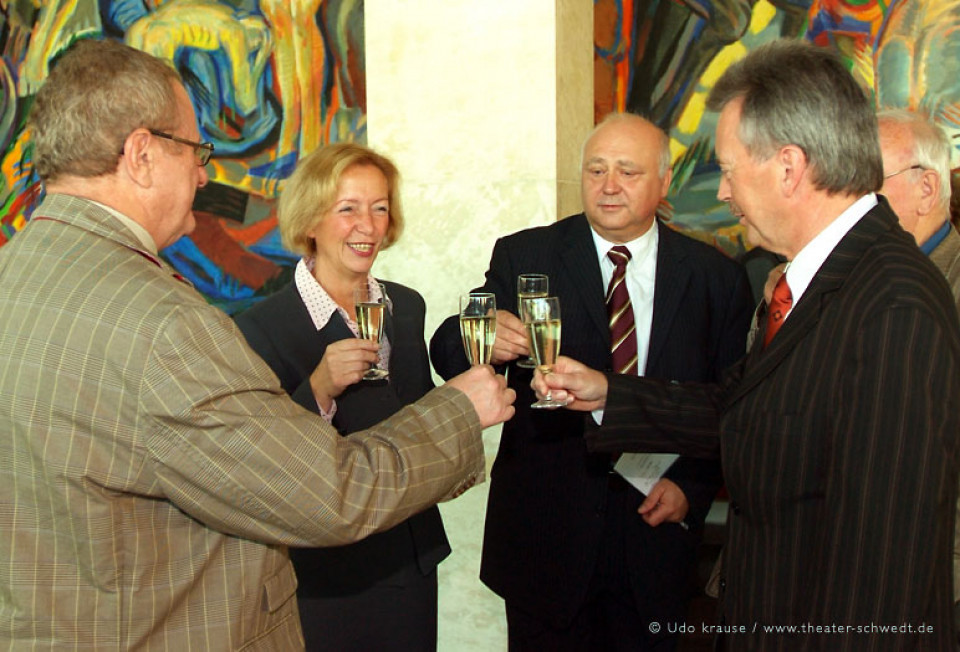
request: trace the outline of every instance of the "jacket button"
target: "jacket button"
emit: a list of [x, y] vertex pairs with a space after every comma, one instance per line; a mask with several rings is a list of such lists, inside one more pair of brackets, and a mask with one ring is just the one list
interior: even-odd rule
[[738, 503], [734, 502], [732, 503], [731, 504], [731, 508], [734, 515], [740, 515], [741, 513], [741, 509]]

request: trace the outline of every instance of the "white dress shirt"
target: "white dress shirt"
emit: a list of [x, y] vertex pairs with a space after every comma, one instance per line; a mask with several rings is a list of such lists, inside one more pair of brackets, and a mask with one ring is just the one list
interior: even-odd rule
[[843, 238], [859, 221], [864, 215], [877, 205], [877, 198], [873, 192], [860, 198], [844, 211], [806, 245], [800, 251], [787, 266], [785, 271], [792, 298], [791, 308], [783, 320], [787, 319], [816, 274], [827, 258]]

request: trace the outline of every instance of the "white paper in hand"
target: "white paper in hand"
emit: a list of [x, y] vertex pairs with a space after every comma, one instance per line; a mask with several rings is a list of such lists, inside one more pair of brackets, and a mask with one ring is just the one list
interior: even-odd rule
[[621, 455], [614, 468], [623, 478], [642, 493], [646, 495], [650, 493], [651, 489], [678, 457], [677, 454], [645, 453], [627, 453]]

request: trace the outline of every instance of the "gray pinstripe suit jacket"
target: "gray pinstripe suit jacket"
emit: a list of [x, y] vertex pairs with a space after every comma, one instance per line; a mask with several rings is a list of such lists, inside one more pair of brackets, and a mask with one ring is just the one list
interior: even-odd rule
[[0, 647], [47, 649], [296, 649], [302, 646], [294, 592], [296, 584], [285, 545], [338, 545], [405, 520], [484, 473], [479, 421], [465, 395], [441, 387], [373, 429], [343, 439], [321, 419], [291, 402], [266, 364], [248, 346], [228, 316], [208, 305], [196, 291], [171, 277], [171, 270], [136, 253], [140, 244], [115, 218], [87, 200], [53, 194], [39, 207], [31, 223], [0, 251], [0, 542]]
[[[920, 251], [883, 201], [856, 225], [830, 255], [766, 351], [757, 346], [715, 386], [668, 385], [642, 379], [611, 377], [603, 428], [587, 436], [593, 450], [659, 450], [722, 457], [731, 502], [721, 607], [727, 625], [746, 625], [748, 633], [725, 638], [731, 649], [953, 649], [951, 565], [960, 424], [960, 327], [953, 301], [942, 275]], [[763, 625], [832, 626], [929, 625], [934, 632], [923, 634], [846, 633], [837, 635], [763, 634]]]

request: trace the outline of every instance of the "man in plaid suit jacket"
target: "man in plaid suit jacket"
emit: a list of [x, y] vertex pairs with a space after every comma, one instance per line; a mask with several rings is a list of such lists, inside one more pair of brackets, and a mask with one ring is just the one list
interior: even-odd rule
[[512, 391], [487, 368], [476, 368], [371, 429], [343, 439], [321, 419], [290, 401], [267, 365], [248, 347], [228, 316], [210, 306], [157, 257], [157, 251], [193, 228], [191, 206], [195, 190], [208, 181], [203, 166], [207, 158], [190, 101], [174, 70], [159, 60], [112, 41], [82, 41], [63, 57], [35, 101], [31, 125], [37, 169], [49, 193], [27, 227], [0, 251], [0, 591], [0, 647], [42, 649], [285, 650], [303, 648], [294, 594], [297, 585], [285, 546], [341, 545], [402, 521], [442, 499], [461, 492], [483, 476], [482, 428], [510, 417]]

